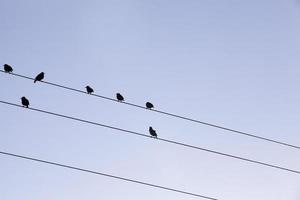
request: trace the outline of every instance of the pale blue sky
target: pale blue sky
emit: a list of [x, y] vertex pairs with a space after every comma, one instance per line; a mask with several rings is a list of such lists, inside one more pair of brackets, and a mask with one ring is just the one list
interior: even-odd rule
[[[0, 0], [0, 64], [10, 63], [17, 73], [33, 76], [44, 70], [47, 80], [82, 89], [88, 84], [94, 88], [97, 94], [113, 97], [116, 92], [121, 92], [127, 101], [139, 104], [149, 100], [155, 104], [156, 108], [294, 144], [300, 145], [299, 103], [300, 67], [300, 2], [296, 0], [189, 0], [185, 1], [173, 0], [112, 0], [108, 1], [96, 0], [79, 1], [73, 0], [54, 0], [50, 1], [36, 0]], [[223, 200], [300, 200], [300, 176], [286, 172], [167, 144], [153, 140], [120, 134], [116, 131], [70, 121], [0, 104], [0, 150], [16, 153], [127, 177], [215, 197]], [[268, 143], [180, 120], [41, 84], [0, 74], [0, 88], [1, 100], [19, 103], [21, 95], [29, 98], [32, 107], [44, 109], [140, 132], [147, 132], [148, 126], [152, 125], [162, 137], [300, 170], [300, 151]], [[197, 199], [174, 193], [36, 163], [0, 156], [0, 200], [61, 200], [102, 199], [150, 200], [157, 199], [188, 200]]]

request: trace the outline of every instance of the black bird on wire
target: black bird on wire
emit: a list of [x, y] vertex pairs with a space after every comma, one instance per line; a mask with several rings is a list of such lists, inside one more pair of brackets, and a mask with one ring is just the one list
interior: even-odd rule
[[21, 99], [22, 105], [27, 108], [29, 107], [29, 100], [25, 97], [23, 96]]
[[43, 72], [39, 73], [35, 78], [34, 83], [36, 83], [36, 81], [42, 81], [44, 78], [45, 73]]
[[152, 137], [157, 138], [157, 135], [156, 130], [154, 130], [150, 125], [149, 130], [149, 132], [151, 136]]
[[120, 102], [124, 101], [124, 97], [119, 93], [117, 93], [116, 96], [117, 100]]
[[152, 103], [148, 102], [146, 102], [146, 107], [147, 109], [151, 109], [155, 107], [154, 106]]
[[4, 64], [4, 71], [8, 73], [10, 73], [14, 70], [13, 69], [10, 65], [6, 64]]
[[95, 91], [89, 86], [87, 86], [85, 87], [88, 94], [91, 94]]

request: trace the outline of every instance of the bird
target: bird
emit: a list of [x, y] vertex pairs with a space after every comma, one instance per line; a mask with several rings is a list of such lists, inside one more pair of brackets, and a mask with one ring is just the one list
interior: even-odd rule
[[149, 130], [149, 132], [151, 136], [152, 137], [157, 138], [157, 135], [156, 130], [154, 130], [150, 125]]
[[117, 100], [121, 102], [124, 101], [124, 97], [119, 93], [117, 93], [116, 96]]
[[89, 86], [87, 86], [85, 87], [88, 94], [91, 94], [95, 91]]
[[14, 70], [13, 69], [10, 65], [6, 64], [4, 64], [4, 71], [8, 73], [10, 73]]
[[21, 98], [22, 104], [23, 106], [27, 108], [29, 107], [29, 100], [25, 97], [24, 96]]
[[146, 107], [147, 109], [151, 109], [155, 107], [154, 106], [152, 103], [148, 102], [146, 102]]
[[44, 77], [45, 73], [43, 72], [39, 73], [35, 78], [34, 83], [36, 83], [36, 81], [40, 81], [44, 79]]

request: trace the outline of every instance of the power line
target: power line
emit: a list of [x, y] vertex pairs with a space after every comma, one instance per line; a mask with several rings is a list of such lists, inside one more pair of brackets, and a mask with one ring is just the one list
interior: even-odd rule
[[[147, 109], [143, 106], [127, 102], [122, 102], [118, 101], [115, 99], [101, 95], [95, 94], [89, 94], [89, 95], [100, 98], [120, 103], [150, 111], [151, 111], [162, 114], [177, 118], [196, 123], [224, 130], [230, 132], [257, 139], [262, 140], [273, 143], [289, 147], [297, 149], [300, 149], [300, 146], [295, 145], [280, 141], [256, 135], [241, 131], [233, 129], [218, 125], [206, 122], [205, 122], [187, 117], [163, 111], [154, 109]], [[87, 94], [86, 92], [81, 90], [65, 86], [51, 82], [43, 81], [39, 81], [41, 82], [50, 85], [68, 90], [85, 94]], [[0, 69], [1, 72], [26, 79], [30, 80], [34, 80], [34, 78], [14, 73], [6, 73], [5, 71], [1, 70]]]
[[65, 168], [79, 171], [107, 177], [120, 180], [123, 181], [130, 182], [147, 186], [170, 191], [187, 195], [201, 198], [213, 200], [217, 200], [218, 199], [214, 198], [198, 194], [185, 191], [167, 187], [150, 183], [139, 181], [134, 179], [126, 178], [118, 176], [100, 172], [90, 170], [82, 168], [72, 166], [58, 163], [39, 159], [11, 153], [0, 151], [0, 154], [17, 158], [33, 161], [50, 165], [52, 165]]
[[[171, 140], [162, 138], [157, 138], [156, 140], [162, 141], [168, 143], [177, 145], [185, 147], [207, 152], [219, 155], [236, 159], [265, 166], [294, 173], [299, 174], [300, 174], [300, 171], [287, 168], [271, 164], [242, 157], [233, 155], [212, 150], [205, 148], [184, 143]], [[87, 120], [69, 116], [52, 112], [44, 110], [28, 107], [30, 108], [24, 108], [24, 107], [17, 104], [4, 101], [0, 100], [0, 103], [8, 105], [26, 109], [55, 116], [85, 123], [103, 127], [123, 132], [130, 134], [141, 136], [143, 137], [152, 138], [150, 135], [147, 135], [142, 133], [120, 128], [113, 126], [103, 124]]]

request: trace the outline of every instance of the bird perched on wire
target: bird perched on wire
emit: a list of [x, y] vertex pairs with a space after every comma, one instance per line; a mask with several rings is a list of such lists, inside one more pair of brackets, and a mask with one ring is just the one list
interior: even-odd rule
[[156, 130], [154, 130], [150, 125], [149, 130], [149, 132], [151, 136], [152, 137], [157, 138], [157, 135]]
[[4, 64], [4, 71], [8, 73], [10, 73], [14, 70], [13, 69], [10, 65], [6, 64]]
[[89, 86], [87, 86], [85, 87], [88, 94], [91, 94], [95, 91]]
[[21, 98], [21, 102], [24, 107], [28, 108], [29, 106], [29, 100], [25, 97], [24, 96]]
[[151, 109], [155, 107], [154, 106], [152, 103], [148, 102], [146, 102], [146, 107], [147, 109]]
[[42, 81], [44, 78], [45, 73], [43, 72], [39, 73], [35, 78], [34, 83], [36, 83], [36, 81]]
[[121, 102], [124, 101], [124, 97], [119, 93], [117, 93], [116, 96], [117, 100]]

